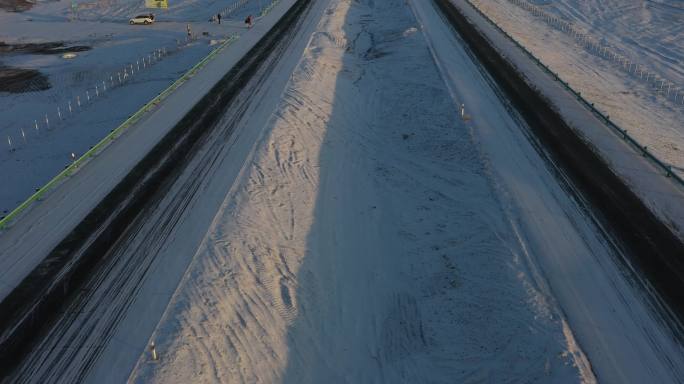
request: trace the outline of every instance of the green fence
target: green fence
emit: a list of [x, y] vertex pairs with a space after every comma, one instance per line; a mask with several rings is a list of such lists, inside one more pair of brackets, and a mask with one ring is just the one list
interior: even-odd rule
[[124, 131], [137, 122], [146, 113], [152, 109], [195, 74], [202, 68], [223, 49], [238, 39], [238, 35], [235, 34], [230, 36], [218, 47], [210, 52], [210, 53], [167, 88], [160, 93], [127, 119], [103, 139], [94, 146], [57, 175], [6, 216], [0, 220], [0, 229], [4, 229], [15, 218], [29, 207], [33, 203], [41, 198], [59, 183], [76, 172], [86, 161], [96, 155], [102, 150], [111, 142], [124, 133]]

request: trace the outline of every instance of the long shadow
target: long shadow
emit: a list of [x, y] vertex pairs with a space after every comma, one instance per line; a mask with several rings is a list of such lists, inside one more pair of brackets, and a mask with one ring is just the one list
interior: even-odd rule
[[[358, 92], [374, 92], [373, 84], [364, 84], [364, 72], [383, 70], [374, 65], [360, 65], [363, 61], [370, 62], [392, 53], [383, 51], [377, 41], [392, 35], [400, 36], [416, 24], [407, 5], [402, 0], [350, 0], [350, 9], [342, 25], [342, 36], [327, 36], [332, 44], [347, 44], [337, 72], [330, 115], [324, 124], [325, 133], [320, 147], [318, 193], [314, 203], [312, 224], [306, 239], [306, 251], [296, 277], [296, 293], [291, 295], [287, 286], [281, 285], [282, 302], [296, 306], [297, 315], [287, 330], [287, 363], [282, 378], [283, 383], [380, 382], [408, 382], [425, 381], [427, 377], [410, 377], [410, 367], [416, 362], [425, 368], [434, 339], [429, 328], [424, 329], [420, 314], [422, 303], [416, 303], [415, 292], [403, 292], [396, 280], [405, 274], [399, 261], [394, 265], [378, 253], [395, 254], [398, 260], [407, 253], [396, 244], [379, 244], [370, 238], [400, 229], [392, 220], [400, 216], [401, 207], [368, 194], [369, 180], [374, 173], [381, 177], [383, 169], [362, 168], [375, 163], [374, 151], [388, 152], [402, 147], [378, 145], [370, 133], [366, 142], [351, 137], [364, 132], [357, 127], [372, 122], [350, 116], [356, 108], [383, 109], [386, 105], [358, 106], [346, 91], [358, 84]], [[496, 257], [500, 245], [485, 232], [471, 236], [484, 243], [481, 263], [502, 261]], [[536, 318], [527, 318], [528, 312], [516, 309], [513, 315], [490, 313], [519, 324], [539, 324]], [[463, 348], [482, 348], [471, 355], [500, 346], [498, 339], [471, 343]], [[548, 346], [537, 340], [525, 346], [536, 357], [546, 356], [543, 349]], [[479, 327], [496, 326], [495, 322], [485, 318], [463, 332], [480, 333]], [[354, 180], [347, 171], [354, 166], [370, 173], [364, 180]], [[538, 101], [531, 91], [516, 100], [524, 100], [517, 107], [526, 112], [525, 104]], [[513, 286], [498, 296], [514, 297], [503, 304], [514, 305], [519, 294]], [[393, 7], [396, 18], [374, 21], [375, 16]], [[429, 250], [414, 256], [427, 258], [448, 256]], [[444, 382], [454, 381], [464, 373], [441, 367], [451, 374]], [[545, 368], [529, 361], [529, 371], [543, 372]], [[606, 184], [590, 180], [589, 187], [600, 190]], [[464, 155], [468, 148], [458, 145], [449, 149]], [[345, 212], [367, 210], [367, 215], [348, 216]], [[592, 179], [596, 177], [609, 180], [608, 176], [593, 169]], [[344, 221], [349, 217], [366, 218], [367, 223]], [[463, 188], [486, 194], [487, 189], [475, 186]], [[591, 170], [572, 163], [566, 166], [572, 170]], [[492, 334], [507, 333], [506, 327], [492, 328]], [[381, 121], [383, 133], [392, 133], [392, 127]], [[535, 125], [549, 124], [548, 118], [539, 118]], [[656, 242], [656, 249], [673, 242], [668, 241]], [[477, 302], [476, 312], [490, 304]], [[453, 330], [466, 343], [469, 336]], [[638, 241], [628, 245], [638, 249], [644, 242]], [[510, 344], [524, 345], [523, 339], [516, 339]], [[413, 140], [411, 133], [407, 132], [405, 142]], [[610, 216], [613, 226], [620, 216]], [[473, 212], [470, 207], [462, 207], [466, 214]], [[486, 300], [502, 300], [491, 294]], [[466, 182], [476, 184], [482, 180], [472, 179]], [[378, 291], [363, 292], [366, 286]], [[472, 225], [477, 225], [478, 219], [473, 216]], [[340, 145], [347, 145], [345, 150], [336, 149]], [[677, 252], [676, 246], [665, 252]], [[501, 356], [493, 352], [491, 360]], [[456, 286], [460, 283], [452, 279], [451, 284]], [[382, 189], [391, 192], [394, 186]], [[506, 287], [506, 282], [497, 282], [501, 286]], [[501, 288], [485, 287], [489, 291]], [[385, 225], [391, 228], [373, 228]], [[460, 224], [469, 225], [465, 219]], [[518, 304], [524, 307], [522, 298]]]
[[[349, 222], [334, 222], [340, 210], [361, 210], [368, 201], [363, 195], [363, 186], [350, 186], [343, 191], [335, 190], [340, 178], [348, 180], [341, 168], [367, 163], [367, 159], [344, 158], [344, 153], [367, 157], [372, 155], [364, 148], [334, 149], [338, 145], [346, 145], [353, 129], [349, 120], [350, 108], [357, 107], [340, 96], [363, 82], [363, 61], [369, 61], [382, 54], [375, 49], [374, 33], [379, 27], [373, 21], [377, 7], [403, 7], [409, 12], [402, 0], [353, 0], [345, 17], [341, 36], [325, 35], [330, 46], [345, 47], [337, 75], [330, 117], [325, 124], [319, 155], [320, 164], [317, 196], [315, 201], [312, 224], [306, 239], [306, 253], [297, 275], [296, 302], [298, 316], [289, 327], [287, 334], [288, 359], [282, 383], [331, 383], [348, 381], [350, 377], [364, 377], [363, 367], [356, 367], [354, 372], [343, 373], [342, 367], [349, 368], [357, 358], [368, 351], [358, 351], [365, 341], [348, 339], [341, 345], [329, 345], [339, 339], [330, 335], [346, 333], [358, 339], [365, 330], [356, 330], [360, 333], [354, 336], [353, 323], [363, 328], [375, 320], [360, 318], [376, 296], [384, 296], [387, 292], [374, 292], [365, 297], [360, 288], [368, 274], [381, 272], [371, 270], [380, 263], [372, 259], [373, 250], [363, 249], [363, 238], [357, 244], [337, 244], [337, 237], [343, 238], [351, 230]], [[351, 195], [361, 195], [360, 201], [354, 201]], [[334, 362], [336, 366], [331, 366], [331, 361], [337, 358], [345, 360]], [[336, 244], [335, 249], [327, 253], [332, 244]], [[359, 252], [370, 255], [366, 260]], [[358, 86], [360, 92], [369, 87]], [[366, 121], [355, 119], [357, 123]]]
[[[393, 382], [397, 371], [404, 381], [413, 381], [402, 374], [408, 369], [389, 370], [389, 364], [396, 368], [408, 356], [425, 356], [426, 342], [418, 304], [413, 292], [404, 292], [400, 282], [408, 251], [397, 244], [377, 244], [376, 236], [386, 239], [396, 236], [399, 227], [396, 222], [402, 208], [384, 200], [373, 187], [384, 181], [373, 178], [383, 174], [382, 162], [376, 160], [374, 151], [382, 151], [392, 159], [395, 150], [414, 144], [412, 133], [385, 121], [379, 122], [382, 136], [375, 136], [370, 131], [366, 139], [360, 125], [372, 125], [371, 119], [349, 118], [357, 111], [380, 110], [393, 107], [383, 103], [383, 98], [368, 98], [370, 105], [354, 100], [355, 92], [379, 92], [372, 83], [365, 83], [364, 75], [372, 71], [374, 76], [383, 76], [379, 66], [365, 65], [391, 54], [392, 43], [406, 37], [417, 25], [408, 5], [402, 0], [352, 0], [349, 11], [344, 17], [341, 36], [323, 32], [326, 43], [345, 50], [336, 76], [334, 96], [329, 118], [325, 119], [319, 154], [320, 165], [317, 196], [314, 203], [312, 224], [306, 239], [306, 251], [297, 274], [296, 291], [292, 296], [286, 287], [281, 286], [283, 303], [296, 306], [297, 316], [287, 330], [287, 362], [282, 379], [282, 383]], [[389, 147], [378, 141], [386, 134], [389, 141], [395, 139], [400, 143]], [[367, 223], [345, 221], [349, 216], [367, 218]], [[369, 173], [363, 180], [354, 180], [352, 172]], [[397, 263], [389, 261], [386, 255], [396, 255]], [[362, 212], [360, 216], [348, 215], [344, 212]], [[411, 111], [392, 111], [401, 116]], [[437, 140], [432, 137], [427, 140], [433, 145]], [[429, 102], [417, 108], [430, 108]], [[413, 126], [414, 131], [421, 130], [421, 126]], [[387, 15], [394, 15], [389, 24]], [[383, 79], [379, 86], [388, 85]], [[373, 292], [364, 292], [369, 286]]]

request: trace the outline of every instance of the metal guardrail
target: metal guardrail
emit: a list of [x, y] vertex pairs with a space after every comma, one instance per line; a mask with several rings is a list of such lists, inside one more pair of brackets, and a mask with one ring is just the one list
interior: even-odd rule
[[668, 178], [672, 178], [680, 187], [684, 188], [684, 179], [680, 175], [673, 171], [671, 165], [665, 163], [655, 156], [647, 147], [642, 145], [624, 129], [621, 128], [610, 120], [609, 116], [605, 115], [594, 107], [594, 105], [582, 97], [580, 92], [575, 91], [569, 84], [562, 79], [507, 32], [500, 27], [474, 4], [469, 0], [465, 0], [471, 7], [500, 32], [501, 32], [537, 64], [556, 80], [562, 84], [565, 89], [569, 91], [586, 107], [610, 127], [617, 132], [622, 139], [640, 152], [655, 165], [663, 171], [663, 175]]
[[63, 180], [75, 173], [81, 165], [85, 164], [88, 160], [96, 155], [102, 150], [111, 142], [123, 134], [125, 130], [138, 121], [146, 113], [158, 104], [195, 74], [223, 49], [238, 39], [239, 35], [233, 34], [228, 37], [221, 45], [212, 51], [184, 74], [171, 85], [165, 89], [122, 123], [94, 146], [57, 175], [6, 216], [0, 220], [0, 230], [6, 228], [10, 222], [29, 207], [33, 203], [37, 201]]
[[269, 5], [262, 9], [258, 17], [261, 18], [267, 15], [280, 1], [281, 0], [273, 0]]

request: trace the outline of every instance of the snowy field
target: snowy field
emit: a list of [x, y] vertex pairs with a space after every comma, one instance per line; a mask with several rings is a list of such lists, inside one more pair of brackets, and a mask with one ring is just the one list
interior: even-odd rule
[[[247, 14], [259, 15], [260, 9], [270, 3], [266, 0], [249, 0], [225, 17], [221, 25], [209, 22], [211, 16], [233, 5], [236, 0], [171, 2], [169, 10], [145, 10], [143, 1], [111, 1], [77, 2], [77, 15], [72, 12], [69, 1], [37, 2], [24, 12], [10, 12], [0, 9], [0, 41], [8, 45], [0, 47], [0, 68], [7, 69], [35, 70], [39, 73], [35, 78], [19, 83], [9, 92], [0, 90], [0, 199], [0, 216], [4, 216], [63, 169], [72, 160], [71, 155], [80, 156], [204, 57], [229, 35], [245, 33], [244, 18]], [[150, 12], [156, 12], [156, 23], [150, 26], [128, 25], [129, 17]], [[38, 45], [22, 47], [18, 45], [63, 43], [64, 47], [48, 50]], [[189, 23], [194, 39], [187, 41], [187, 29]], [[67, 59], [62, 56], [72, 50], [76, 57]]]
[[[671, 82], [673, 86], [669, 99], [659, 84], [645, 82], [638, 71], [629, 72], [594, 51], [583, 48], [572, 35], [553, 27], [542, 18], [508, 0], [472, 0], [474, 4], [570, 85], [618, 125], [628, 132], [674, 170], [684, 175], [684, 77], [684, 3], [676, 0], [645, 1], [639, 0], [587, 0], [527, 1], [548, 14], [555, 15], [603, 46], [628, 59], [635, 65]], [[681, 94], [675, 101], [671, 97], [675, 90]]]

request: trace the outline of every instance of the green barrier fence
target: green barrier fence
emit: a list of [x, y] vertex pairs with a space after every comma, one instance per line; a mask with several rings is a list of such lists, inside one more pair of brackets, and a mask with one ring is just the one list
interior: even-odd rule
[[122, 123], [103, 139], [81, 156], [52, 179], [6, 216], [0, 220], [0, 230], [6, 228], [10, 222], [29, 207], [32, 203], [36, 202], [59, 183], [76, 172], [81, 165], [104, 149], [107, 145], [121, 135], [127, 129], [138, 121], [146, 113], [152, 109], [195, 74], [202, 68], [223, 49], [238, 39], [238, 35], [235, 34], [228, 37], [220, 46], [213, 50], [206, 56], [178, 79], [171, 85], [160, 93]]
[[271, 2], [267, 7], [263, 8], [259, 16], [260, 18], [265, 16], [278, 4], [280, 0], [275, 0]]

